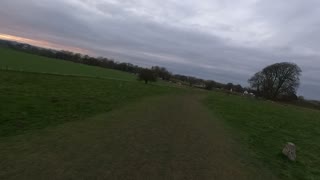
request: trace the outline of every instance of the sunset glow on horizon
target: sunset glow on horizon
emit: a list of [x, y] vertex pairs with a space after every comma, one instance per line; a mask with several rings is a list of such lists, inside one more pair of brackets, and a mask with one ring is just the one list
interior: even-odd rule
[[85, 49], [74, 47], [58, 44], [42, 40], [29, 39], [29, 38], [22, 37], [6, 34], [1, 34], [0, 32], [0, 39], [14, 41], [22, 43], [24, 43], [40, 47], [52, 49], [59, 50], [66, 50], [78, 53], [86, 54], [90, 54], [90, 51]]

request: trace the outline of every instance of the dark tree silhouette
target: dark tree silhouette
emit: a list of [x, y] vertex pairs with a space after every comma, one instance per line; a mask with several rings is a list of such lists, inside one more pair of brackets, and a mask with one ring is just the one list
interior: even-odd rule
[[234, 86], [233, 85], [233, 90], [236, 92], [242, 93], [244, 90], [244, 88], [239, 84]]
[[288, 99], [288, 97], [292, 99], [296, 99], [296, 91], [299, 86], [300, 82], [299, 76], [301, 75], [301, 69], [295, 63], [281, 62], [283, 63], [278, 63], [265, 67], [262, 71], [257, 73], [251, 78], [249, 80], [251, 87], [256, 89], [258, 93], [266, 98], [271, 99]]
[[211, 90], [215, 87], [216, 83], [216, 82], [209, 80], [204, 82], [205, 84], [205, 89], [207, 90]]
[[154, 71], [157, 76], [158, 77], [162, 79], [162, 80], [166, 80], [169, 81], [172, 75], [166, 68], [157, 66], [153, 66], [151, 69]]
[[254, 73], [256, 74], [248, 80], [248, 81], [252, 88], [256, 90], [256, 94], [257, 96], [261, 96], [263, 94], [261, 93], [264, 81], [264, 74], [263, 76], [262, 72], [256, 72], [258, 73]]
[[233, 89], [234, 86], [233, 83], [227, 83], [225, 86], [226, 91], [227, 90], [229, 90]]
[[138, 80], [143, 81], [145, 81], [145, 84], [148, 84], [149, 81], [154, 82], [157, 80], [156, 74], [154, 73], [155, 72], [149, 69], [143, 69], [139, 72], [138, 79]]

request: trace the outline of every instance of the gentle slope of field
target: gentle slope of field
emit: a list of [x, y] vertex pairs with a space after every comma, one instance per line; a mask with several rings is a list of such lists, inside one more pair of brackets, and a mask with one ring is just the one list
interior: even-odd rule
[[33, 72], [48, 73], [56, 74], [73, 75], [83, 76], [98, 77], [112, 79], [124, 80], [129, 81], [134, 81], [138, 78], [135, 75], [115, 70], [85, 65], [66, 61], [57, 59], [48, 58], [36, 55], [25, 53], [10, 49], [0, 47], [0, 69], [4, 69], [8, 68], [13, 70]]
[[100, 113], [107, 112], [115, 108], [119, 105], [128, 103], [134, 100], [137, 100], [147, 96], [174, 93], [182, 90], [166, 86], [146, 85], [142, 82], [132, 81], [134, 82], [91, 78], [41, 74], [37, 73], [31, 73], [8, 71], [0, 71], [0, 137], [18, 134], [30, 130], [38, 129], [70, 121], [82, 119]]
[[[301, 108], [289, 105], [282, 105], [268, 101], [260, 101], [244, 97], [235, 96], [218, 93], [214, 93], [207, 99], [206, 103], [212, 110], [214, 114], [224, 120], [226, 125], [230, 127], [230, 130], [238, 140], [252, 152], [254, 158], [258, 159], [280, 176], [281, 179], [320, 179], [320, 111], [309, 109]], [[297, 162], [290, 162], [281, 155], [282, 148], [286, 142], [294, 142], [297, 146]]]

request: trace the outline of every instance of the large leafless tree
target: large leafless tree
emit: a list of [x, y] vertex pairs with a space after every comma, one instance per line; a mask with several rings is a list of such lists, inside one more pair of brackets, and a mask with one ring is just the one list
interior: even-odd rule
[[258, 94], [263, 96], [269, 99], [278, 99], [285, 96], [291, 96], [296, 94], [296, 91], [299, 86], [300, 82], [300, 76], [302, 71], [299, 66], [293, 63], [284, 62], [278, 63], [265, 67], [262, 71], [258, 72], [252, 77], [248, 80], [252, 88], [256, 89]]

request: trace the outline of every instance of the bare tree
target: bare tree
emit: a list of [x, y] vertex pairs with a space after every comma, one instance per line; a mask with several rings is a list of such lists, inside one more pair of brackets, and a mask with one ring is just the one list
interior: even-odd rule
[[285, 96], [291, 96], [296, 94], [296, 91], [299, 86], [300, 82], [301, 69], [294, 63], [282, 62], [283, 63], [278, 63], [265, 67], [262, 71], [257, 73], [251, 78], [249, 80], [251, 87], [256, 89], [259, 94], [269, 99], [278, 99]]
[[249, 79], [248, 81], [252, 88], [256, 89], [257, 94], [258, 96], [261, 95], [262, 89], [263, 88], [264, 76], [262, 73], [263, 72], [257, 72], [254, 76]]

